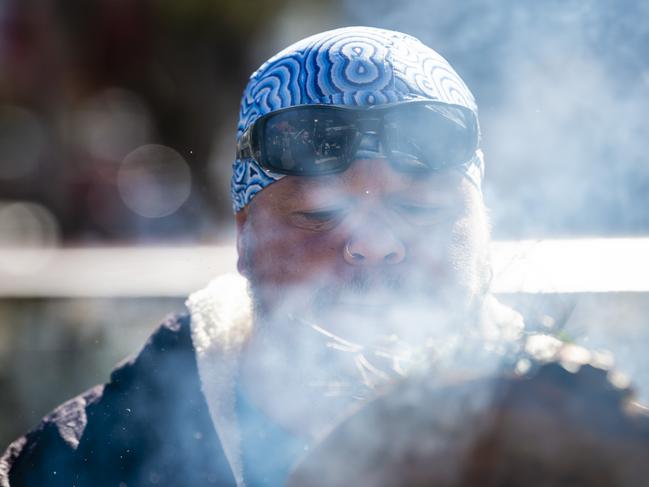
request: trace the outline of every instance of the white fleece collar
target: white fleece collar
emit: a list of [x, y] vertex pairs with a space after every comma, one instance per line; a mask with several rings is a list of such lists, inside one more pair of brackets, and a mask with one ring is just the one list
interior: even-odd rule
[[244, 486], [241, 453], [241, 439], [236, 415], [235, 390], [242, 348], [250, 335], [252, 328], [252, 306], [247, 291], [247, 281], [241, 276], [234, 274], [227, 274], [214, 279], [207, 287], [190, 295], [186, 302], [191, 315], [191, 335], [196, 354], [198, 371], [203, 391], [213, 423], [231, 467], [238, 486]]

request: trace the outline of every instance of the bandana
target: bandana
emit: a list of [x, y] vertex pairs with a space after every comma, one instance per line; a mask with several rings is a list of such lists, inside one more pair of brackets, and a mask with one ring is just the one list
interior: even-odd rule
[[[346, 27], [317, 34], [297, 42], [272, 57], [252, 74], [242, 96], [236, 140], [260, 117], [275, 110], [299, 105], [322, 104], [357, 106], [381, 105], [410, 100], [434, 100], [463, 106], [478, 114], [474, 97], [464, 82], [443, 57], [413, 37], [399, 32], [369, 27]], [[232, 207], [236, 213], [247, 205], [258, 192], [285, 176], [262, 168], [252, 158], [234, 160], [231, 187]], [[464, 171], [468, 178], [480, 189], [484, 169], [482, 153], [479, 149]]]

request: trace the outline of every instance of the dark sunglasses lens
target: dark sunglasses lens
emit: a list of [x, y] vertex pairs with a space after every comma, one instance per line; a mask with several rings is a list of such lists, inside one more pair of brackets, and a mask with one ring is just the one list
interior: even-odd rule
[[313, 175], [331, 173], [344, 169], [347, 161], [347, 153], [352, 143], [355, 130], [349, 119], [349, 115], [341, 111], [319, 108], [301, 107], [297, 109], [277, 113], [266, 120], [262, 135], [262, 154], [263, 164], [270, 169], [285, 174]]
[[407, 171], [421, 171], [438, 170], [446, 167], [460, 165], [470, 160], [476, 150], [478, 142], [473, 114], [468, 110], [465, 111], [455, 106], [432, 105], [411, 105], [386, 113], [384, 128], [384, 139], [393, 161], [401, 169]]

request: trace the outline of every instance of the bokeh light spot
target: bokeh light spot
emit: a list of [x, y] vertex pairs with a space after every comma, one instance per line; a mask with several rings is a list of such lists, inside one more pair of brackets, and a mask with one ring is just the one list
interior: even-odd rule
[[77, 118], [77, 130], [82, 144], [87, 151], [96, 158], [120, 162], [124, 156], [139, 146], [147, 142], [152, 131], [152, 124], [149, 112], [145, 104], [137, 94], [122, 89], [112, 88], [106, 90], [90, 100], [79, 112]]
[[119, 169], [117, 183], [122, 200], [131, 210], [141, 216], [152, 218], [157, 218], [167, 216], [177, 211], [189, 196], [191, 189], [191, 175], [189, 167], [184, 158], [175, 150], [166, 146], [154, 144], [148, 144], [140, 147], [127, 155]]
[[58, 246], [60, 241], [60, 231], [58, 223], [54, 216], [48, 209], [41, 205], [29, 202], [8, 202], [0, 204], [0, 270], [16, 274], [35, 272], [47, 263]]

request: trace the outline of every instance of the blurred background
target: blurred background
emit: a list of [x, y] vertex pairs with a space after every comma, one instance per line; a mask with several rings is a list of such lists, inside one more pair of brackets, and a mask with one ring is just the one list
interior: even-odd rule
[[491, 212], [495, 240], [510, 242], [573, 242], [612, 241], [591, 254], [579, 274], [584, 276], [610, 258], [626, 257], [624, 271], [614, 282], [600, 271], [598, 283], [562, 285], [566, 276], [553, 275], [556, 288], [502, 289], [502, 298], [520, 308], [533, 326], [561, 325], [563, 334], [592, 347], [611, 350], [643, 394], [649, 362], [644, 357], [648, 342], [649, 288], [645, 271], [649, 263], [649, 129], [649, 3], [638, 0], [498, 0], [400, 0], [67, 0], [0, 0], [0, 418], [0, 449], [62, 401], [107, 378], [113, 364], [141, 347], [149, 333], [167, 313], [182, 312], [184, 296], [211, 276], [234, 268], [233, 227], [228, 188], [239, 99], [249, 74], [274, 52], [309, 34], [336, 27], [361, 24], [396, 29], [415, 35], [447, 58], [472, 89], [480, 106], [486, 167], [485, 196]]

